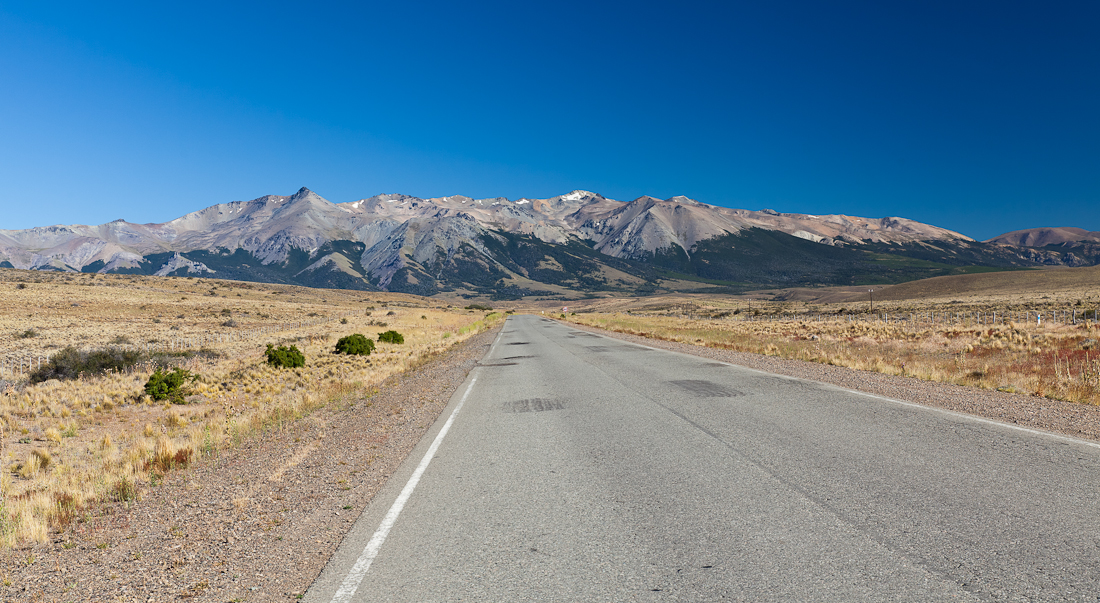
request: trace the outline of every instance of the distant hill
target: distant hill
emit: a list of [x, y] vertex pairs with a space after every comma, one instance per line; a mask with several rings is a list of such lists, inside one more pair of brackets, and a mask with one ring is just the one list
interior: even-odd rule
[[987, 243], [1012, 247], [1022, 253], [1030, 253], [1034, 257], [1046, 257], [1050, 260], [1041, 262], [1050, 265], [1084, 266], [1100, 264], [1100, 232], [1091, 232], [1084, 229], [1072, 227], [1045, 227], [1013, 231], [988, 240]]
[[813, 215], [721, 208], [680, 196], [662, 200], [645, 196], [626, 203], [582, 190], [545, 199], [476, 199], [460, 196], [425, 199], [391, 193], [336, 205], [304, 187], [292, 196], [268, 195], [251, 200], [216, 204], [162, 224], [134, 224], [120, 220], [97, 226], [74, 225], [0, 231], [0, 268], [168, 275], [207, 275], [230, 279], [433, 295], [441, 293], [499, 298], [546, 297], [613, 292], [628, 294], [675, 290], [738, 291], [765, 286], [851, 285], [893, 283], [934, 276], [1052, 264], [1096, 263], [1097, 258], [1075, 247], [1073, 253], [1007, 241], [978, 242], [952, 231], [898, 217], [866, 218], [838, 215]]

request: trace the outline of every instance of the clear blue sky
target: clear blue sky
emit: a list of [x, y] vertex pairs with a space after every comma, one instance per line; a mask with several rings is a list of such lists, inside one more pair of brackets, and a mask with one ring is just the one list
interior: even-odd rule
[[545, 197], [581, 188], [619, 199], [682, 194], [713, 205], [794, 212], [910, 217], [982, 239], [1015, 229], [1042, 226], [1100, 227], [1100, 2], [881, 2], [384, 2], [241, 3], [63, 2], [8, 0], [0, 5], [0, 229], [62, 223], [161, 222], [212, 204], [310, 188], [335, 203], [393, 191], [420, 196]]

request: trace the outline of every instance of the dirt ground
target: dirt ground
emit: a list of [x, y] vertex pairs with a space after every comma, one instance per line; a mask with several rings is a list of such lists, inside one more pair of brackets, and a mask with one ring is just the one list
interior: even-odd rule
[[475, 336], [454, 349], [405, 374], [388, 379], [372, 396], [368, 392], [334, 403], [281, 430], [269, 431], [216, 458], [207, 458], [185, 470], [168, 474], [161, 483], [144, 491], [136, 502], [98, 506], [81, 514], [64, 532], [54, 534], [51, 543], [4, 551], [0, 560], [0, 602], [104, 601], [294, 601], [308, 588], [362, 510], [429, 428], [497, 334], [495, 329]]
[[[0, 601], [294, 601], [308, 588], [366, 505], [427, 430], [496, 336], [495, 329], [475, 336], [449, 352], [401, 376], [390, 378], [374, 395], [360, 395], [322, 409], [280, 431], [270, 431], [217, 458], [209, 458], [149, 489], [134, 504], [101, 506], [81, 516], [48, 544], [6, 551], [0, 562]], [[944, 384], [792, 360], [610, 333], [614, 337], [774, 372], [832, 383], [845, 387], [1089, 439], [1100, 440], [1100, 407]]]

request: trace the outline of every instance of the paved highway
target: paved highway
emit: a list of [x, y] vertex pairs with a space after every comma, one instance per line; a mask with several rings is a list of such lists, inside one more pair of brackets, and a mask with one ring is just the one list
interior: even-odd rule
[[1047, 600], [1098, 601], [1100, 591], [1100, 449], [1092, 443], [1034, 432], [801, 380], [764, 373], [594, 335], [536, 316], [514, 316], [424, 441], [371, 504], [306, 596], [308, 601], [928, 601]]

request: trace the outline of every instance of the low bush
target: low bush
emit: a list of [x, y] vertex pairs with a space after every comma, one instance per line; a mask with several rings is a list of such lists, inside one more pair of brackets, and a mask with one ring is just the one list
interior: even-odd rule
[[469, 310], [473, 310], [490, 311], [494, 309], [490, 306], [481, 304], [471, 304], [467, 306], [466, 305], [465, 309]]
[[265, 354], [268, 364], [278, 367], [285, 368], [294, 368], [306, 366], [304, 356], [298, 348], [292, 345], [288, 348], [285, 346], [280, 346], [276, 348], [271, 344], [267, 344], [267, 348]]
[[93, 375], [124, 370], [132, 367], [142, 360], [142, 354], [138, 351], [109, 348], [84, 352], [70, 346], [61, 350], [51, 357], [48, 363], [30, 374], [29, 379], [31, 383], [39, 383], [52, 379], [67, 380], [76, 379], [83, 375]]
[[389, 330], [378, 334], [378, 341], [387, 343], [400, 344], [404, 344], [404, 339], [403, 335], [393, 330]]
[[151, 375], [145, 386], [145, 393], [157, 401], [167, 400], [175, 404], [185, 404], [185, 385], [198, 379], [198, 376], [185, 369], [177, 368], [168, 373], [159, 368]]
[[334, 353], [340, 354], [357, 355], [368, 355], [375, 349], [375, 343], [363, 335], [357, 333], [340, 338], [336, 344]]

